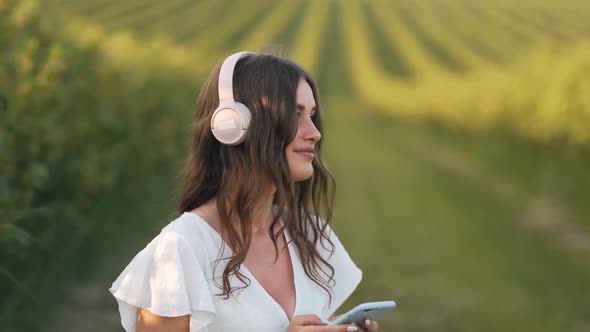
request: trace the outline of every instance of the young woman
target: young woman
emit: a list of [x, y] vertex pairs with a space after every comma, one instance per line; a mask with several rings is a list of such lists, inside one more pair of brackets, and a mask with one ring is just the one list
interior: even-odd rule
[[362, 277], [362, 272], [354, 263], [331, 228], [334, 180], [321, 158], [322, 116], [316, 85], [308, 73], [291, 61], [274, 55], [242, 52], [230, 56], [210, 74], [203, 86], [196, 105], [189, 152], [183, 170], [178, 217], [170, 222], [144, 249], [137, 254], [109, 289], [118, 302], [122, 324], [126, 331], [176, 331], [207, 332], [266, 331], [271, 332], [378, 331], [378, 322], [370, 321], [359, 327], [352, 324], [329, 326], [325, 323], [356, 288]]

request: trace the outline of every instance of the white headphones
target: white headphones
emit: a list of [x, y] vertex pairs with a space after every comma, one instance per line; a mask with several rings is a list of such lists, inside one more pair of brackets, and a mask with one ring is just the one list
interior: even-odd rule
[[220, 70], [218, 88], [220, 102], [218, 107], [214, 112], [211, 119], [211, 129], [214, 136], [220, 143], [231, 146], [241, 144], [244, 139], [251, 120], [251, 113], [247, 106], [234, 100], [233, 91], [233, 76], [234, 68], [239, 59], [246, 55], [256, 53], [250, 52], [240, 52], [230, 55], [223, 63]]

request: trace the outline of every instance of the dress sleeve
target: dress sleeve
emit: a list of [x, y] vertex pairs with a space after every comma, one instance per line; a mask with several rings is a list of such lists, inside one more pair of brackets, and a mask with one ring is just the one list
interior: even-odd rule
[[[335, 233], [328, 224], [326, 230], [328, 235], [334, 246], [334, 251], [331, 257], [329, 251], [324, 249], [322, 245], [318, 243], [319, 250], [328, 257], [328, 261], [334, 269], [334, 278], [335, 284], [333, 284], [333, 296], [331, 304], [326, 308], [323, 314], [326, 319], [334, 313], [347, 299], [357, 287], [362, 279], [362, 272], [353, 261]], [[325, 245], [329, 248], [327, 241], [324, 241]]]
[[116, 299], [118, 303], [122, 326], [128, 332], [135, 332], [137, 309], [144, 308], [157, 315], [169, 317], [180, 316], [190, 314], [190, 332], [207, 332], [207, 327], [213, 320], [216, 313], [204, 272], [189, 243], [179, 233], [167, 231], [159, 234], [141, 251], [137, 254], [113, 283], [109, 290]]

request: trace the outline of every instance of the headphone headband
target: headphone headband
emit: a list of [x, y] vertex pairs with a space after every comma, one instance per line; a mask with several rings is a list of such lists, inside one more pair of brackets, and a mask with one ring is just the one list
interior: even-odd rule
[[226, 58], [221, 67], [219, 78], [218, 89], [220, 103], [222, 101], [229, 101], [234, 102], [233, 89], [233, 74], [235, 66], [239, 59], [246, 55], [255, 53], [246, 51], [244, 52], [240, 52], [233, 54]]

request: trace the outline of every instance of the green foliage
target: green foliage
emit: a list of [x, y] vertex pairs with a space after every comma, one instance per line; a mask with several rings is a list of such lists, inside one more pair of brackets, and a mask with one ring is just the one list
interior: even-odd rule
[[0, 1], [0, 43], [4, 46], [0, 50], [0, 193], [0, 293], [8, 294], [33, 271], [40, 270], [47, 263], [44, 258], [55, 254], [54, 250], [71, 250], [86, 236], [88, 224], [80, 215], [81, 209], [91, 204], [91, 195], [112, 187], [127, 174], [168, 162], [178, 154], [184, 132], [179, 130], [178, 117], [170, 114], [191, 104], [194, 94], [190, 84], [171, 85], [167, 83], [169, 75], [175, 75], [175, 82], [183, 82], [183, 73], [153, 69], [148, 76], [138, 70], [134, 75], [120, 68], [103, 56], [99, 49], [99, 40], [81, 45], [69, 39], [55, 35], [57, 28], [41, 18], [38, 4], [33, 1]]

